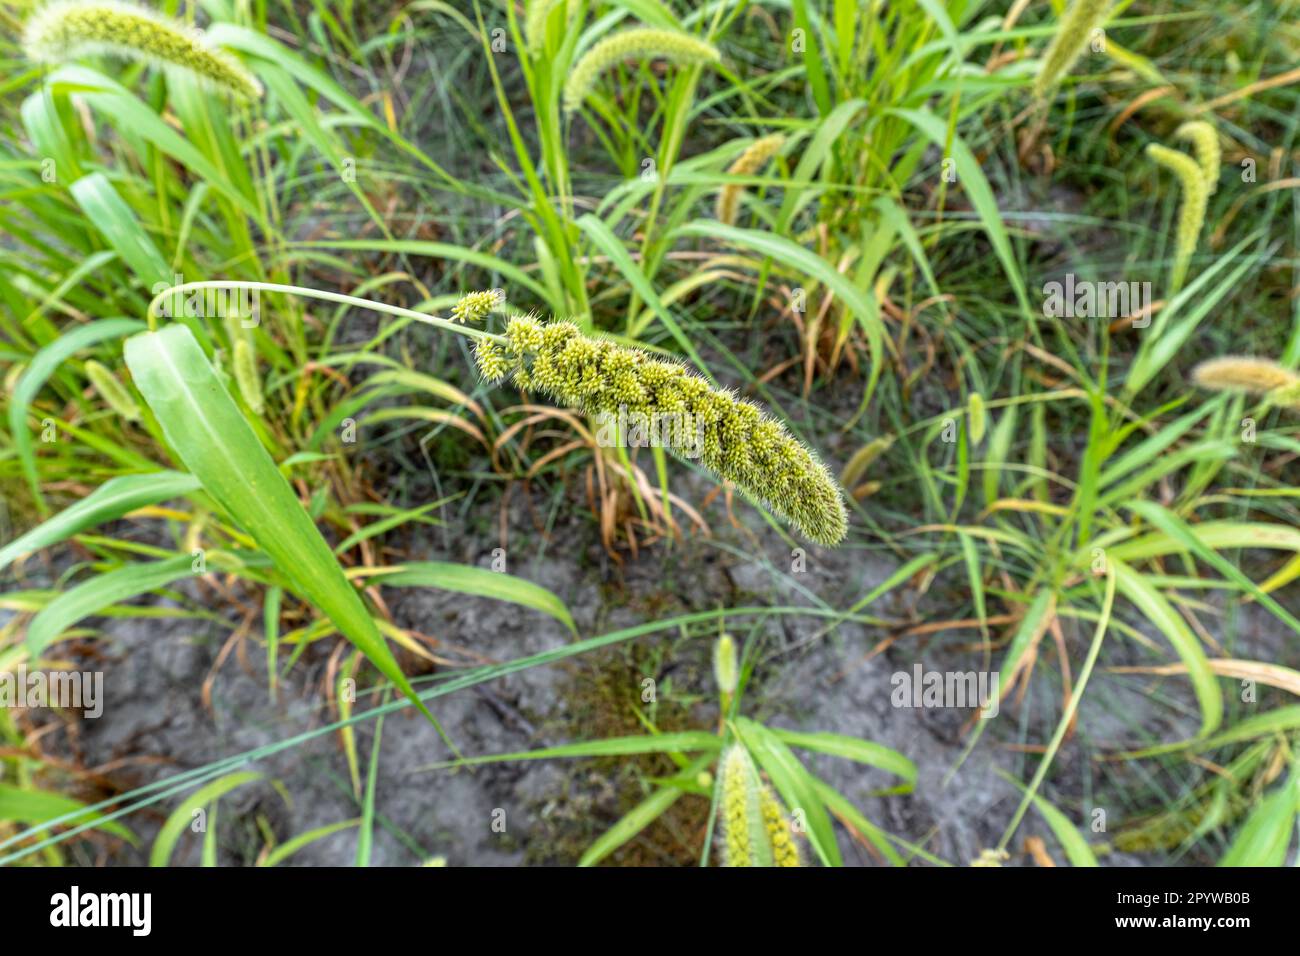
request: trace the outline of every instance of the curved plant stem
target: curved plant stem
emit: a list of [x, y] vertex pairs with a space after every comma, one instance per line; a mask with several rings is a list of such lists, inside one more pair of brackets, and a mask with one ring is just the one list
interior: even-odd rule
[[243, 289], [291, 294], [349, 305], [407, 318], [475, 339], [486, 339], [502, 343], [506, 341], [503, 337], [445, 319], [396, 306], [338, 293], [297, 286], [255, 281], [223, 280], [211, 280], [186, 283], [171, 287], [155, 296], [149, 304], [147, 318], [151, 330], [157, 330], [158, 306], [163, 299], [189, 291], [205, 289]]

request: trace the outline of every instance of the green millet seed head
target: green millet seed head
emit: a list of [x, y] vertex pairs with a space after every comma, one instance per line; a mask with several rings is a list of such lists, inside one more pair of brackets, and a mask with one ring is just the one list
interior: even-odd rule
[[681, 65], [701, 64], [720, 61], [720, 54], [716, 47], [690, 34], [675, 30], [645, 27], [637, 27], [621, 31], [606, 37], [595, 44], [583, 55], [571, 72], [564, 88], [564, 107], [567, 113], [577, 110], [605, 71], [615, 65], [629, 59], [659, 58]]
[[476, 355], [484, 378], [495, 383], [509, 375], [518, 387], [537, 390], [554, 400], [593, 415], [635, 414], [668, 423], [665, 446], [680, 458], [699, 459], [703, 465], [753, 499], [790, 521], [810, 540], [834, 547], [846, 534], [847, 515], [841, 492], [826, 467], [779, 423], [765, 416], [759, 408], [727, 391], [716, 389], [681, 365], [655, 358], [648, 352], [581, 335], [575, 324], [562, 322], [545, 325], [532, 317], [514, 317], [507, 322], [504, 346], [479, 346]]
[[1291, 389], [1300, 387], [1300, 375], [1270, 360], [1250, 357], [1236, 357], [1228, 356], [1205, 361], [1195, 367], [1192, 373], [1192, 381], [1199, 386], [1217, 391], [1247, 392], [1254, 394], [1269, 394], [1271, 398], [1276, 391]]
[[1173, 172], [1181, 184], [1182, 200], [1176, 227], [1174, 261], [1171, 272], [1170, 291], [1172, 295], [1181, 288], [1205, 219], [1209, 190], [1200, 166], [1194, 159], [1183, 152], [1152, 143], [1147, 146], [1146, 151], [1149, 158]]
[[1048, 48], [1042, 59], [1039, 71], [1034, 84], [1034, 95], [1041, 100], [1055, 89], [1062, 77], [1070, 71], [1086, 48], [1095, 29], [1103, 25], [1114, 0], [1074, 0], [1063, 16]]
[[239, 60], [227, 53], [208, 45], [199, 32], [183, 22], [166, 17], [152, 10], [119, 0], [62, 0], [44, 6], [29, 19], [24, 31], [23, 46], [29, 58], [39, 62], [53, 63], [88, 54], [107, 54], [188, 70], [211, 85], [246, 99], [261, 97], [262, 87]]
[[735, 641], [730, 635], [724, 634], [716, 642], [714, 648], [713, 664], [715, 680], [720, 691], [729, 697], [734, 694], [737, 688], [739, 676]]
[[119, 416], [128, 421], [138, 421], [141, 416], [139, 407], [127, 389], [112, 371], [98, 361], [88, 360], [83, 367], [87, 377], [99, 395]]
[[504, 303], [505, 299], [503, 290], [491, 290], [471, 292], [461, 297], [451, 311], [451, 318], [455, 321], [476, 323], [481, 321], [491, 313], [500, 309]]
[[[756, 140], [748, 146], [726, 171], [730, 174], [740, 176], [751, 176], [757, 174], [781, 148], [785, 142], [785, 136], [781, 134], [773, 134]], [[744, 187], [738, 183], [726, 183], [719, 192], [716, 205], [716, 219], [725, 224], [733, 224], [736, 220], [740, 200]]]
[[1213, 194], [1217, 190], [1221, 164], [1221, 150], [1217, 130], [1210, 122], [1197, 120], [1184, 123], [1175, 132], [1175, 138], [1190, 141], [1209, 193]]

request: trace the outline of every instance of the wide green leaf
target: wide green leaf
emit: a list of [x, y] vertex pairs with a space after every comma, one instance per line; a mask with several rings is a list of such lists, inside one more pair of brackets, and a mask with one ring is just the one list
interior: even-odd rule
[[188, 328], [173, 324], [160, 331], [137, 335], [126, 342], [126, 362], [140, 391], [154, 413], [170, 445], [219, 506], [249, 534], [299, 592], [329, 618], [342, 633], [433, 722], [433, 718], [415, 694], [354, 587], [347, 580], [332, 551], [223, 385]]

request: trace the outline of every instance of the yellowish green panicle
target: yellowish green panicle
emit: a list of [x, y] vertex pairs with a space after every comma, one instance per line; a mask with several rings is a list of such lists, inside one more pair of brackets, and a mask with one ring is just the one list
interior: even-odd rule
[[1035, 97], [1043, 98], [1055, 88], [1061, 79], [1075, 64], [1087, 46], [1094, 30], [1103, 24], [1114, 0], [1074, 0], [1063, 17], [1043, 58], [1034, 86]]
[[618, 32], [599, 41], [582, 56], [571, 72], [564, 88], [564, 110], [571, 112], [579, 108], [601, 75], [610, 67], [629, 59], [659, 58], [681, 65], [701, 64], [720, 61], [720, 54], [716, 47], [690, 34], [675, 30], [645, 27], [637, 27]]
[[575, 324], [564, 322], [544, 324], [531, 317], [513, 317], [507, 324], [504, 343], [483, 340], [475, 351], [483, 378], [495, 383], [509, 375], [520, 388], [534, 389], [561, 403], [593, 415], [630, 416], [663, 423], [668, 451], [687, 459], [698, 458], [705, 467], [795, 525], [807, 538], [825, 545], [839, 544], [847, 530], [847, 514], [840, 490], [825, 466], [778, 422], [765, 415], [759, 407], [726, 391], [716, 389], [678, 363], [658, 359], [645, 351], [582, 335]]
[[84, 369], [88, 379], [102, 398], [119, 416], [128, 421], [138, 421], [141, 416], [139, 407], [126, 388], [112, 371], [96, 360], [88, 360], [85, 364]]
[[797, 867], [801, 865], [799, 846], [794, 834], [791, 822], [778, 800], [774, 797], [769, 788], [762, 787], [760, 799], [767, 835], [772, 848], [773, 865], [780, 867]]
[[1206, 214], [1209, 190], [1200, 166], [1193, 158], [1182, 152], [1153, 143], [1147, 146], [1146, 152], [1151, 159], [1174, 173], [1181, 184], [1182, 199], [1176, 227], [1174, 260], [1170, 280], [1170, 294], [1174, 294], [1182, 287], [1191, 258], [1195, 251]]
[[489, 314], [499, 309], [504, 304], [504, 292], [501, 290], [474, 291], [461, 297], [453, 307], [451, 313], [452, 319], [459, 322], [480, 322]]
[[1265, 395], [1270, 404], [1296, 408], [1300, 408], [1300, 374], [1270, 360], [1250, 357], [1234, 357], [1230, 356], [1204, 361], [1191, 372], [1194, 383], [1202, 387], [1217, 391], [1231, 391]]
[[1212, 124], [1206, 121], [1197, 120], [1184, 123], [1175, 132], [1176, 138], [1190, 141], [1208, 191], [1211, 195], [1217, 190], [1221, 164], [1221, 149], [1217, 131]]
[[762, 785], [752, 761], [744, 747], [735, 743], [722, 756], [720, 771], [721, 794], [719, 806], [724, 844], [724, 865], [728, 867], [760, 867], [771, 866], [773, 862], [772, 849], [764, 821], [761, 795]]
[[24, 31], [23, 46], [29, 58], [41, 62], [57, 62], [83, 55], [108, 54], [187, 70], [214, 86], [246, 99], [254, 99], [261, 95], [261, 85], [236, 57], [206, 43], [201, 33], [183, 22], [166, 17], [150, 9], [117, 0], [64, 0], [44, 6], [29, 19]]
[[[758, 173], [781, 148], [786, 140], [783, 134], [773, 134], [756, 140], [742, 152], [727, 170], [729, 174], [739, 176], [752, 176]], [[725, 224], [733, 224], [736, 220], [740, 199], [744, 189], [741, 183], [726, 183], [719, 192], [716, 204], [716, 219]]]

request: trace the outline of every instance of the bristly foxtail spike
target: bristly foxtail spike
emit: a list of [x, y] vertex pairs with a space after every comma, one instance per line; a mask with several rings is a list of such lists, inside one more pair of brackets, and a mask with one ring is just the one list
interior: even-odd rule
[[185, 23], [123, 0], [59, 0], [41, 8], [29, 18], [24, 28], [23, 47], [28, 57], [38, 62], [57, 62], [89, 54], [107, 54], [186, 70], [212, 86], [249, 100], [262, 96], [261, 84], [236, 57], [207, 43], [202, 34]]
[[669, 421], [667, 450], [689, 460], [698, 458], [704, 466], [751, 498], [790, 521], [808, 539], [829, 546], [837, 545], [847, 533], [847, 510], [839, 487], [821, 461], [780, 423], [765, 415], [758, 406], [712, 386], [680, 364], [659, 359], [645, 351], [582, 335], [576, 325], [564, 321], [544, 325], [532, 317], [512, 317], [507, 324], [503, 347], [479, 347], [479, 364], [484, 376], [494, 381], [508, 373], [520, 387], [536, 389], [556, 401], [593, 415], [637, 414], [653, 421]]

